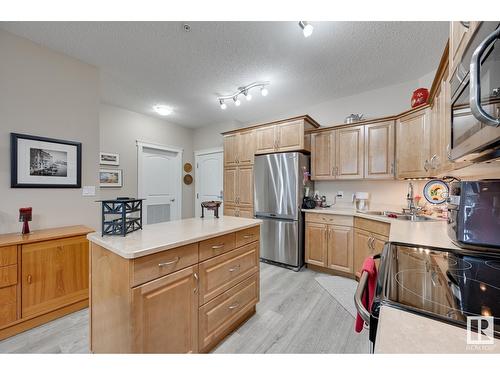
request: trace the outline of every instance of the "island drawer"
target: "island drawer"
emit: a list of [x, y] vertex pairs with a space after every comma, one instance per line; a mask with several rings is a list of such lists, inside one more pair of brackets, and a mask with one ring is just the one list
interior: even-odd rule
[[16, 264], [8, 266], [0, 267], [0, 288], [9, 286], [17, 284], [17, 273], [18, 273]]
[[0, 327], [9, 324], [17, 319], [17, 287], [15, 285], [8, 287], [0, 288]]
[[255, 226], [257, 227], [254, 227], [243, 230], [236, 232], [236, 247], [240, 247], [244, 245], [252, 242], [257, 241], [260, 239], [260, 226]]
[[351, 216], [341, 215], [327, 214], [311, 213], [307, 212], [305, 217], [306, 222], [313, 222], [326, 224], [330, 224], [346, 226], [353, 226], [353, 217]]
[[355, 217], [355, 227], [366, 231], [382, 235], [383, 236], [389, 237], [390, 229], [390, 223], [382, 222], [363, 218]]
[[202, 305], [219, 295], [259, 270], [259, 242], [254, 242], [237, 249], [203, 262], [199, 264], [200, 282], [199, 303]]
[[133, 264], [132, 280], [131, 282], [132, 286], [136, 286], [174, 272], [184, 268], [198, 263], [198, 243], [183, 246], [158, 253], [134, 259]]
[[245, 315], [248, 311], [252, 309], [259, 300], [259, 273], [257, 272], [227, 291], [203, 306], [199, 310], [199, 349], [203, 352], [208, 350], [224, 337], [235, 323]]
[[16, 264], [17, 264], [17, 247], [15, 244], [14, 246], [10, 246], [0, 247], [0, 267], [5, 266]]
[[213, 257], [217, 256], [232, 250], [235, 248], [235, 233], [227, 234], [199, 242], [199, 247], [200, 261], [206, 260]]

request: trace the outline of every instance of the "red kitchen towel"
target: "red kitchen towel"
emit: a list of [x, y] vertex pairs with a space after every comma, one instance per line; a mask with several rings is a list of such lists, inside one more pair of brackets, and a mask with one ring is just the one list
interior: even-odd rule
[[[360, 273], [367, 272], [368, 274], [368, 285], [365, 289], [362, 298], [362, 302], [365, 307], [369, 312], [371, 309], [375, 293], [376, 284], [377, 278], [377, 271], [374, 259], [371, 257], [369, 257], [364, 260], [362, 268]], [[355, 330], [358, 333], [362, 331], [364, 322], [360, 315], [358, 314], [356, 319]], [[368, 306], [366, 305], [368, 300]]]

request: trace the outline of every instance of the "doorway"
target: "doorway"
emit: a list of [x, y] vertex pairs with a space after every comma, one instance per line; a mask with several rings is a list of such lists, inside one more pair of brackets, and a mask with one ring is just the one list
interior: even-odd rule
[[152, 224], [180, 219], [182, 206], [182, 149], [137, 141], [138, 163], [138, 197], [145, 199], [143, 202], [143, 216], [145, 224]]
[[[195, 163], [196, 169], [195, 188], [196, 192], [195, 197], [195, 217], [201, 217], [201, 202], [206, 201], [223, 201], [223, 148], [215, 148], [213, 149], [201, 150], [195, 152]], [[219, 216], [222, 216], [223, 210], [222, 204], [219, 209]]]

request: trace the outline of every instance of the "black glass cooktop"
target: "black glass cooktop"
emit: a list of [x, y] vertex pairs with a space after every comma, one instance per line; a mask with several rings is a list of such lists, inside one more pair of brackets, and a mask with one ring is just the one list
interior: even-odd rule
[[385, 249], [382, 259], [380, 270], [379, 284], [377, 288], [378, 301], [385, 300], [410, 309], [465, 325], [469, 316], [494, 316], [494, 329], [497, 335], [500, 331], [500, 258], [484, 253], [457, 253], [450, 250], [422, 248], [393, 243]]

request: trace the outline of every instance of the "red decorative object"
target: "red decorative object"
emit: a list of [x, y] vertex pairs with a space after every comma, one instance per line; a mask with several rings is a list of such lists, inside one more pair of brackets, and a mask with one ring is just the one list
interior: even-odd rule
[[32, 207], [28, 207], [26, 208], [20, 208], [19, 211], [19, 222], [23, 222], [22, 233], [22, 234], [26, 234], [30, 233], [29, 225], [28, 222], [32, 220]]
[[417, 88], [413, 93], [411, 99], [411, 107], [414, 108], [420, 105], [427, 103], [427, 101], [429, 97], [429, 90], [425, 88]]

